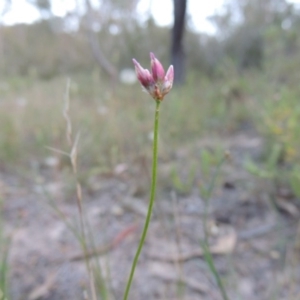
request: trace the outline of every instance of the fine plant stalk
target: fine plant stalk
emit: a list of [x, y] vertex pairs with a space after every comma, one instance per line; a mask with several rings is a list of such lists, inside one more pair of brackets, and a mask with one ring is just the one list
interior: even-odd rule
[[[78, 239], [83, 251], [85, 264], [88, 272], [89, 278], [90, 288], [92, 300], [97, 300], [96, 289], [96, 285], [94, 273], [96, 271], [98, 271], [96, 280], [98, 281], [102, 299], [107, 299], [107, 295], [105, 283], [103, 279], [99, 264], [97, 264], [95, 270], [92, 266], [88, 256], [88, 249], [86, 229], [89, 230], [89, 227], [85, 221], [83, 208], [82, 203], [83, 199], [82, 194], [82, 189], [81, 184], [78, 178], [77, 159], [78, 150], [78, 146], [80, 134], [77, 134], [75, 140], [73, 140], [73, 136], [72, 124], [69, 112], [70, 104], [70, 99], [69, 95], [70, 89], [70, 80], [68, 80], [66, 92], [65, 97], [65, 104], [63, 112], [63, 115], [66, 121], [67, 128], [66, 132], [67, 140], [71, 148], [71, 152], [68, 155], [70, 159], [71, 164], [74, 177], [75, 177], [77, 206], [79, 215], [79, 226], [80, 230], [79, 234], [75, 234]], [[92, 234], [90, 237], [93, 242]], [[91, 234], [91, 231], [87, 232]]]
[[200, 244], [202, 248], [204, 255], [205, 260], [211, 272], [215, 278], [216, 281], [219, 289], [222, 296], [223, 300], [229, 300], [224, 286], [221, 278], [215, 266], [214, 260], [210, 250], [208, 238], [207, 224], [208, 210], [209, 201], [212, 195], [213, 190], [215, 186], [217, 178], [220, 172], [221, 167], [225, 161], [228, 157], [228, 154], [225, 154], [223, 158], [220, 160], [207, 188], [203, 194], [202, 192], [202, 197], [204, 198], [205, 204], [205, 208], [203, 220], [204, 234], [204, 239], [202, 242], [200, 239]]
[[132, 265], [124, 296], [124, 300], [128, 300], [129, 293], [133, 278], [137, 263], [145, 241], [147, 233], [151, 218], [155, 197], [156, 189], [157, 167], [157, 162], [158, 140], [159, 118], [159, 112], [160, 102], [158, 99], [156, 102], [156, 106], [154, 124], [154, 128], [153, 151], [152, 172], [150, 202], [149, 201], [148, 210], [142, 234]]
[[210, 270], [214, 276], [216, 280], [218, 287], [222, 296], [223, 300], [229, 300], [224, 286], [220, 276], [215, 266], [213, 257], [209, 248], [209, 246], [207, 242], [205, 241], [202, 242], [200, 241], [203, 251], [205, 260]]

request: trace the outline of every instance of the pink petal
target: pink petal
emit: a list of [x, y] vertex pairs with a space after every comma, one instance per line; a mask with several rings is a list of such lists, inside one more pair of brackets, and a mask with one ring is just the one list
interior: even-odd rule
[[152, 52], [150, 53], [151, 63], [152, 75], [155, 82], [159, 81], [163, 81], [165, 76], [165, 72], [163, 67], [159, 60], [155, 57], [155, 56]]
[[173, 84], [174, 76], [174, 69], [172, 64], [168, 69], [165, 77], [167, 81], [168, 80], [171, 84], [171, 85]]

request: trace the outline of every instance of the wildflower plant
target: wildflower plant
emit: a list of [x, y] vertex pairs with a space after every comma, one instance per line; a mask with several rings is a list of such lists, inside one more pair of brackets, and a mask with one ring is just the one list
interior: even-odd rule
[[142, 85], [145, 91], [147, 91], [153, 98], [156, 102], [163, 101], [164, 97], [171, 89], [173, 84], [174, 74], [174, 70], [172, 64], [168, 69], [167, 73], [165, 75], [165, 70], [160, 62], [153, 53], [150, 53], [151, 63], [151, 74], [149, 70], [145, 69], [133, 58], [133, 63], [134, 63], [137, 76], [138, 79]]
[[162, 65], [152, 52], [150, 53], [151, 65], [151, 73], [149, 70], [145, 69], [134, 59], [133, 60], [137, 77], [145, 91], [149, 93], [156, 102], [156, 106], [154, 122], [153, 154], [152, 167], [151, 189], [149, 205], [141, 238], [133, 261], [124, 296], [124, 300], [128, 299], [129, 294], [136, 266], [145, 241], [151, 218], [155, 198], [156, 190], [157, 166], [158, 141], [159, 119], [159, 113], [160, 105], [165, 96], [172, 88], [174, 76], [174, 70], [172, 64], [168, 69], [166, 73]]

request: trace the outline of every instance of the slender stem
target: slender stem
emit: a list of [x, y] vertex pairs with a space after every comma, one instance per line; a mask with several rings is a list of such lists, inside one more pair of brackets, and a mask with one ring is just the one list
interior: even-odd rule
[[209, 268], [216, 280], [219, 289], [222, 296], [223, 300], [229, 300], [224, 286], [221, 277], [218, 272], [215, 266], [214, 259], [211, 253], [208, 238], [207, 222], [209, 201], [211, 198], [216, 182], [218, 176], [220, 172], [221, 167], [227, 158], [228, 156], [225, 154], [224, 156], [219, 162], [209, 184], [208, 188], [203, 195], [203, 196], [205, 203], [203, 220], [204, 234], [204, 240], [199, 242], [201, 244], [204, 254], [205, 260], [208, 265]]
[[215, 266], [214, 260], [210, 250], [209, 245], [207, 242], [208, 241], [201, 242], [206, 262], [215, 278], [219, 289], [222, 296], [223, 300], [229, 300], [224, 286], [221, 278]]
[[131, 269], [123, 300], [127, 300], [132, 282], [137, 263], [143, 246], [144, 244], [148, 229], [151, 218], [155, 197], [156, 189], [157, 166], [157, 161], [158, 139], [159, 118], [159, 114], [160, 100], [156, 100], [156, 105], [154, 125], [154, 131], [153, 150], [152, 173], [151, 191], [150, 198], [149, 206], [141, 238], [138, 247], [137, 251], [134, 258]]

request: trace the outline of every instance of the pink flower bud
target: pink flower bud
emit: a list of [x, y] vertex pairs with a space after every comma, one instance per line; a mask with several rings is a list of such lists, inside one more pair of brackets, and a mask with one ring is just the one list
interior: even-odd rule
[[143, 86], [147, 89], [149, 86], [154, 84], [154, 81], [152, 76], [149, 71], [149, 70], [142, 68], [140, 64], [134, 59], [133, 58], [133, 63], [134, 63], [137, 76], [138, 80], [141, 82], [142, 86]]
[[153, 78], [156, 81], [163, 81], [165, 76], [165, 72], [163, 67], [162, 65], [151, 51], [150, 55], [151, 61], [151, 66]]
[[160, 62], [153, 53], [150, 53], [151, 63], [151, 74], [149, 70], [145, 69], [133, 58], [133, 63], [134, 63], [137, 76], [138, 79], [147, 92], [157, 101], [162, 101], [164, 97], [171, 89], [173, 84], [174, 74], [174, 70], [172, 64], [168, 69], [167, 73], [165, 75], [165, 70]]

